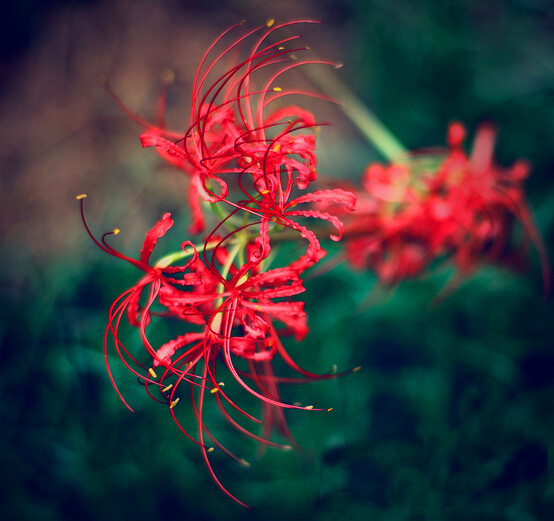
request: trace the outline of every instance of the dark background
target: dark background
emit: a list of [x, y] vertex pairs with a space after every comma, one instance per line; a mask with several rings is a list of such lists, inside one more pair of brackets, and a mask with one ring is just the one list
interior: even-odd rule
[[[284, 390], [288, 399], [334, 408], [332, 414], [291, 413], [286, 417], [305, 453], [268, 452], [259, 460], [254, 446], [226, 428], [215, 413], [207, 418], [219, 438], [249, 459], [253, 466], [246, 470], [214, 453], [212, 462], [223, 483], [255, 509], [246, 511], [223, 496], [209, 478], [196, 447], [180, 434], [164, 408], [150, 401], [132, 376], [117, 370], [118, 382], [137, 410], [133, 416], [118, 401], [106, 374], [101, 345], [107, 308], [116, 296], [136, 281], [137, 272], [97, 250], [84, 233], [74, 196], [87, 191], [87, 213], [96, 233], [119, 226], [118, 249], [137, 256], [144, 233], [168, 209], [183, 218], [186, 182], [138, 144], [139, 128], [117, 109], [98, 77], [106, 77], [128, 106], [151, 118], [164, 71], [171, 67], [176, 79], [169, 97], [169, 119], [176, 127], [187, 115], [190, 84], [199, 56], [221, 30], [245, 17], [252, 26], [272, 16], [282, 21], [306, 16], [326, 23], [301, 30], [315, 53], [344, 63], [339, 77], [370, 106], [405, 145], [412, 148], [443, 144], [448, 121], [459, 118], [473, 130], [484, 118], [496, 121], [500, 131], [496, 157], [505, 166], [524, 156], [534, 165], [526, 187], [538, 225], [552, 253], [554, 226], [553, 156], [554, 142], [554, 11], [547, 1], [307, 1], [303, 2], [185, 1], [38, 2], [11, 2], [2, 14], [0, 98], [1, 237], [0, 466], [1, 518], [30, 520], [186, 518], [191, 519], [338, 519], [427, 520], [464, 519], [526, 521], [554, 519], [554, 483], [549, 471], [554, 443], [554, 353], [551, 343], [552, 298], [544, 304], [537, 255], [531, 250], [529, 267], [520, 275], [485, 266], [440, 306], [430, 304], [451, 273], [445, 268], [434, 270], [422, 280], [403, 283], [394, 293], [375, 298], [373, 276], [340, 267], [306, 283], [311, 332], [303, 345], [288, 344], [293, 357], [315, 373], [363, 365], [360, 372], [338, 380]], [[325, 116], [336, 124], [320, 135], [320, 174], [357, 180], [366, 162], [380, 158], [338, 110], [325, 108]], [[182, 224], [167, 241], [178, 245], [186, 231]]]

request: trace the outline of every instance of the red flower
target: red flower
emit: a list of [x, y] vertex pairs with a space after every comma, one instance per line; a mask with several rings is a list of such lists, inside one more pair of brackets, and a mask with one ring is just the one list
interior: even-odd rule
[[[239, 186], [249, 202], [256, 206], [259, 198], [276, 197], [279, 207], [285, 205], [294, 185], [305, 190], [316, 177], [315, 136], [299, 132], [324, 124], [316, 124], [314, 116], [309, 112], [293, 105], [270, 110], [272, 106], [291, 94], [318, 97], [322, 96], [298, 90], [286, 90], [274, 84], [288, 71], [302, 65], [328, 62], [291, 59], [294, 53], [305, 51], [306, 47], [284, 48], [285, 44], [296, 41], [298, 36], [284, 38], [273, 43], [268, 43], [268, 37], [281, 28], [299, 23], [291, 22], [271, 27], [252, 30], [234, 40], [218, 54], [214, 49], [234, 27], [223, 33], [205, 53], [197, 71], [192, 91], [190, 128], [182, 134], [167, 131], [161, 126], [152, 126], [140, 137], [144, 147], [154, 146], [166, 160], [184, 170], [192, 176], [191, 202], [199, 197], [213, 203], [224, 200], [236, 206], [228, 200], [229, 188], [222, 175], [237, 174]], [[262, 30], [262, 34], [253, 42], [249, 53], [210, 83], [218, 64], [249, 39]], [[194, 231], [201, 230], [201, 218], [197, 204], [193, 208], [195, 216]], [[245, 186], [248, 182], [245, 176], [253, 181], [256, 193], [253, 197]], [[272, 71], [268, 79], [261, 81], [261, 73]], [[238, 204], [244, 209], [244, 202]]]
[[388, 166], [370, 165], [365, 171], [363, 181], [364, 192], [360, 194], [355, 217], [348, 222], [346, 228], [346, 253], [353, 266], [373, 268], [384, 283], [393, 284], [405, 278], [419, 276], [433, 261], [445, 257], [451, 258], [464, 277], [483, 262], [506, 264], [520, 258], [521, 245], [514, 244], [514, 222], [520, 222], [526, 235], [533, 241], [541, 259], [546, 291], [549, 286], [549, 268], [544, 246], [526, 203], [523, 182], [530, 170], [526, 161], [519, 161], [509, 168], [503, 168], [494, 163], [493, 152], [496, 132], [490, 124], [483, 125], [477, 131], [471, 155], [466, 155], [462, 148], [466, 129], [459, 123], [452, 123], [448, 133], [449, 149], [415, 153], [401, 163]]
[[[260, 247], [250, 246], [251, 259], [240, 268], [231, 263], [228, 250], [223, 247], [224, 238], [215, 247], [209, 264], [205, 264], [190, 241], [183, 243], [183, 255], [191, 258], [183, 265], [150, 264], [150, 257], [158, 240], [174, 225], [170, 214], [166, 214], [146, 235], [138, 260], [123, 255], [108, 244], [105, 238], [117, 232], [106, 233], [99, 242], [90, 231], [82, 214], [86, 229], [96, 244], [109, 254], [125, 260], [146, 273], [138, 282], [119, 296], [110, 307], [104, 341], [104, 352], [110, 378], [119, 397], [128, 408], [132, 410], [118, 389], [111, 372], [109, 360], [109, 338], [113, 338], [114, 347], [123, 364], [145, 384], [146, 391], [154, 400], [168, 405], [173, 418], [183, 433], [200, 446], [210, 474], [224, 492], [241, 504], [219, 481], [213, 470], [207, 454], [214, 449], [206, 445], [208, 439], [217, 447], [243, 465], [248, 463], [231, 452], [213, 436], [203, 420], [204, 399], [213, 395], [221, 413], [235, 429], [264, 445], [290, 449], [291, 445], [283, 445], [269, 440], [274, 428], [294, 446], [295, 441], [287, 426], [283, 412], [285, 408], [310, 409], [314, 407], [284, 403], [280, 398], [279, 383], [291, 383], [335, 377], [336, 373], [317, 375], [304, 370], [293, 361], [280, 341], [279, 335], [293, 335], [300, 341], [308, 332], [303, 302], [287, 302], [280, 299], [294, 296], [304, 291], [297, 269], [288, 267], [259, 272], [259, 261], [254, 253]], [[235, 380], [249, 393], [263, 402], [263, 422], [241, 408], [224, 391], [218, 375], [218, 361], [222, 361]], [[178, 318], [197, 326], [198, 330], [187, 332], [157, 347], [150, 342], [147, 331], [150, 321], [157, 316]], [[183, 384], [189, 386], [192, 399], [192, 409], [197, 421], [197, 439], [183, 427], [176, 415], [175, 407], [183, 394]], [[125, 314], [129, 323], [140, 331], [145, 354], [132, 353], [121, 338], [120, 327]], [[274, 373], [271, 362], [278, 354], [289, 367], [300, 374], [300, 378], [279, 378]], [[262, 434], [255, 434], [231, 416], [229, 408], [237, 411], [250, 421], [263, 425]], [[230, 278], [216, 277], [212, 269], [219, 263], [228, 264]], [[247, 360], [248, 370], [243, 372], [235, 366], [235, 358]], [[278, 333], [274, 321], [282, 322], [284, 326]]]

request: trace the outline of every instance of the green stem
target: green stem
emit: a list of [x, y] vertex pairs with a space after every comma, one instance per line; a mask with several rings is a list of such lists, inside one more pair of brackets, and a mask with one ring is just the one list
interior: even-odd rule
[[224, 226], [230, 231], [234, 230], [233, 226], [238, 228], [242, 224], [242, 219], [236, 215], [229, 218], [229, 215], [225, 213], [221, 204], [219, 203], [224, 203], [224, 201], [220, 201], [216, 203], [209, 203], [209, 206], [214, 214], [222, 221], [224, 221]]
[[379, 151], [386, 158], [392, 162], [408, 154], [408, 151], [367, 106], [355, 95], [345, 85], [332, 71], [318, 67], [305, 67], [304, 72], [320, 89], [340, 103], [345, 114], [358, 128], [362, 133]]
[[[243, 240], [238, 239], [230, 251], [227, 259], [225, 263], [221, 272], [221, 276], [226, 279], [234, 260], [239, 253], [244, 247]], [[221, 322], [223, 317], [223, 313], [219, 311], [213, 318], [211, 323], [211, 327], [214, 332], [219, 332], [221, 326]], [[223, 302], [223, 296], [217, 300], [215, 305], [216, 309], [220, 307]], [[217, 288], [217, 292], [222, 293], [224, 289], [223, 283], [219, 283]]]

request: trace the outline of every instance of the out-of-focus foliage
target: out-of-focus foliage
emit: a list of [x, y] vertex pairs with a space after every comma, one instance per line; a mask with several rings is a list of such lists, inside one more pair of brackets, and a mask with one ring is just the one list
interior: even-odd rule
[[[289, 344], [298, 362], [316, 372], [362, 365], [364, 370], [339, 380], [284, 389], [284, 397], [335, 409], [329, 414], [293, 412], [287, 415], [292, 431], [306, 450], [303, 454], [269, 451], [258, 461], [255, 447], [236, 434], [230, 441], [254, 465], [246, 470], [215, 454], [212, 459], [220, 477], [255, 508], [248, 512], [223, 497], [207, 475], [195, 446], [179, 433], [165, 408], [149, 401], [138, 382], [122, 371], [118, 382], [138, 412], [131, 414], [121, 405], [107, 379], [101, 347], [107, 306], [139, 276], [129, 266], [108, 258], [79, 235], [79, 215], [71, 196], [81, 190], [70, 173], [55, 169], [70, 161], [76, 171], [82, 157], [91, 191], [90, 217], [97, 231], [127, 223], [118, 239], [129, 254], [138, 250], [140, 238], [164, 210], [179, 211], [179, 189], [172, 174], [157, 171], [154, 156], [133, 146], [138, 133], [99, 91], [93, 91], [101, 121], [83, 118], [83, 129], [64, 134], [63, 120], [55, 119], [55, 104], [46, 107], [17, 96], [6, 83], [1, 104], [3, 142], [30, 131], [15, 115], [18, 102], [29, 113], [33, 107], [45, 141], [60, 133], [53, 150], [26, 168], [36, 137], [16, 155], [13, 148], [2, 150], [2, 190], [7, 199], [2, 212], [1, 279], [0, 428], [1, 518], [38, 520], [151, 518], [230, 519], [410, 519], [549, 520], [554, 515], [554, 482], [548, 468], [554, 449], [554, 352], [551, 346], [553, 303], [541, 301], [541, 281], [536, 258], [521, 276], [492, 268], [483, 269], [440, 305], [430, 304], [450, 274], [439, 270], [425, 280], [402, 284], [392, 295], [376, 294], [373, 276], [338, 267], [306, 284], [311, 333], [302, 345]], [[493, 118], [500, 128], [498, 158], [506, 164], [526, 156], [535, 167], [527, 185], [539, 226], [553, 252], [554, 193], [550, 176], [554, 150], [552, 11], [547, 2], [325, 1], [293, 8], [285, 1], [269, 13], [284, 18], [307, 16], [328, 22], [319, 28], [323, 50], [333, 42], [333, 57], [344, 61], [343, 77], [410, 148], [442, 143], [447, 122], [456, 117], [473, 129], [481, 118]], [[124, 92], [150, 76], [146, 57], [133, 66], [131, 48], [146, 53], [135, 25], [151, 19], [154, 32], [160, 19], [171, 25], [172, 17], [199, 26], [208, 41], [223, 27], [242, 17], [247, 2], [205, 2], [201, 9], [193, 2], [142, 2], [88, 3], [94, 17], [120, 17], [123, 60], [114, 75]], [[365, 163], [377, 157], [345, 121], [338, 121], [339, 131], [325, 142], [320, 170], [357, 180]], [[62, 21], [80, 16], [77, 8], [61, 4], [47, 22], [67, 29], [84, 51], [93, 52]], [[31, 56], [41, 56], [32, 42], [10, 66], [15, 79]], [[131, 101], [147, 110], [155, 99], [156, 84], [148, 85]], [[52, 223], [48, 244], [42, 245], [42, 222]], [[216, 414], [210, 420], [221, 438], [227, 432]], [[263, 20], [267, 13], [253, 6], [248, 15]], [[64, 92], [73, 104], [70, 70]], [[179, 42], [178, 54], [187, 54], [186, 38]], [[79, 92], [84, 104], [90, 93]]]

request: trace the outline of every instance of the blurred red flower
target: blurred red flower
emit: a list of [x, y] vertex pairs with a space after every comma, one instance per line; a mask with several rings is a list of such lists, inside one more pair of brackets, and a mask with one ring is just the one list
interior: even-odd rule
[[[393, 285], [407, 278], [419, 277], [435, 260], [447, 259], [455, 264], [460, 277], [467, 276], [483, 262], [515, 267], [523, 263], [526, 240], [531, 239], [539, 254], [543, 271], [545, 292], [550, 287], [550, 272], [545, 248], [535, 225], [526, 201], [523, 182], [530, 172], [529, 164], [521, 159], [508, 168], [503, 168], [494, 161], [493, 152], [497, 130], [490, 124], [483, 124], [477, 129], [472, 151], [468, 156], [462, 148], [466, 132], [461, 123], [453, 122], [448, 129], [448, 149], [436, 149], [417, 152], [395, 164], [387, 166], [376, 164], [368, 165], [363, 176], [363, 191], [359, 191], [356, 211], [350, 218], [346, 217], [345, 236], [345, 250], [349, 262], [357, 268], [373, 269], [384, 284]], [[525, 234], [517, 241], [515, 226], [519, 222]]]

